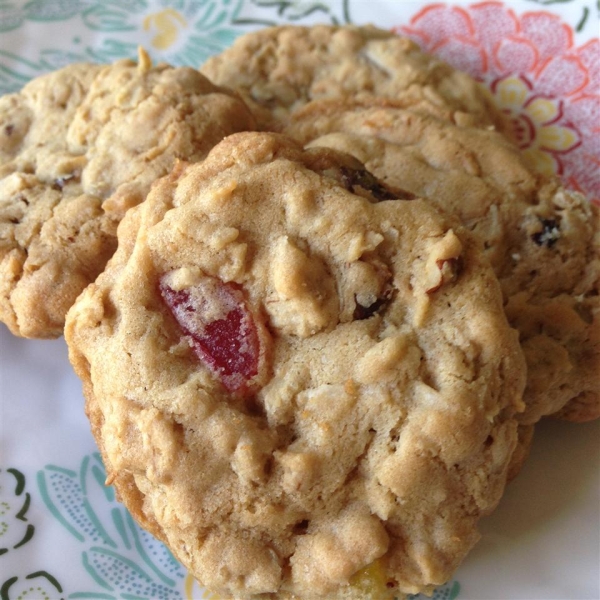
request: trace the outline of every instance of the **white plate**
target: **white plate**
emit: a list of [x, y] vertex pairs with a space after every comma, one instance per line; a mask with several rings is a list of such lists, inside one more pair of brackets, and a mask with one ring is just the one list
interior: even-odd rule
[[[89, 0], [39, 0], [31, 2], [0, 2], [0, 93], [18, 89], [27, 79], [72, 61], [83, 60], [111, 61], [125, 55], [134, 56], [138, 44], [143, 44], [157, 60], [199, 66], [207, 52], [217, 52], [245, 31], [268, 23], [371, 22], [412, 35], [429, 49], [467, 68], [493, 88], [497, 99], [516, 117], [531, 120], [536, 134], [522, 144], [548, 169], [558, 169], [571, 183], [587, 191], [590, 197], [600, 198], [597, 173], [588, 166], [598, 151], [594, 146], [595, 111], [600, 106], [597, 64], [599, 57], [597, 2], [570, 0], [433, 4], [387, 0], [298, 0], [291, 2], [272, 0], [181, 0], [108, 2]], [[84, 414], [80, 384], [70, 368], [64, 341], [33, 341], [14, 338], [0, 325], [0, 598], [91, 598], [102, 599], [215, 598], [199, 588], [161, 545], [140, 530], [104, 485], [104, 472]], [[454, 578], [434, 595], [437, 600], [600, 599], [600, 421], [579, 425], [550, 421], [539, 425], [530, 458], [493, 515], [481, 522], [483, 537]], [[486, 22], [510, 26], [500, 41], [484, 31]], [[536, 62], [527, 63], [514, 49], [531, 50]], [[511, 69], [505, 56], [521, 57], [520, 70]], [[531, 111], [534, 99], [543, 99], [543, 111]], [[485, 20], [479, 18], [483, 10], [495, 12]]]

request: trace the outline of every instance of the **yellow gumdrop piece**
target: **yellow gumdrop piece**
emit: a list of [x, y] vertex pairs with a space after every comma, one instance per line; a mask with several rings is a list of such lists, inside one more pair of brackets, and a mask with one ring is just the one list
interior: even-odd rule
[[361, 592], [361, 597], [366, 599], [381, 600], [393, 600], [397, 594], [395, 588], [388, 587], [389, 580], [382, 565], [381, 561], [376, 560], [356, 573], [350, 580], [351, 587]]

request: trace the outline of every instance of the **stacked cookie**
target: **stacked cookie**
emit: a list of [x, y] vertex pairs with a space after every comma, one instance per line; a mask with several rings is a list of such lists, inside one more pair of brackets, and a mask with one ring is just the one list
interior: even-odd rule
[[[412, 42], [375, 29], [303, 28], [279, 27], [241, 38], [230, 50], [209, 60], [202, 70], [211, 80], [239, 91], [249, 106], [253, 107], [260, 126], [274, 126], [307, 146], [323, 145], [353, 154], [387, 184], [400, 187], [458, 217], [463, 225], [478, 235], [502, 286], [509, 323], [519, 330], [528, 365], [527, 407], [520, 421], [531, 425], [545, 415], [557, 413], [568, 420], [582, 421], [600, 417], [599, 299], [600, 255], [598, 236], [599, 214], [582, 195], [564, 189], [558, 182], [538, 175], [510, 140], [510, 127], [493, 108], [480, 86], [435, 58], [423, 55]], [[268, 106], [276, 106], [271, 122], [261, 116]]]
[[247, 35], [199, 70], [150, 65], [146, 55], [109, 66], [76, 65], [39, 79], [0, 103], [0, 317], [17, 336], [54, 337], [65, 331], [73, 366], [82, 380], [91, 427], [120, 498], [143, 526], [165, 542], [201, 583], [229, 598], [385, 598], [425, 591], [447, 580], [478, 538], [477, 521], [498, 504], [506, 483], [525, 459], [534, 424], [549, 413], [573, 420], [596, 418], [600, 409], [598, 213], [583, 198], [536, 174], [508, 138], [510, 127], [475, 82], [401, 38], [371, 27], [273, 28]]
[[77, 296], [103, 269], [117, 245], [116, 229], [125, 212], [143, 200], [155, 180], [169, 172], [177, 160], [200, 160], [226, 135], [256, 126], [246, 105], [233, 94], [214, 85], [194, 69], [152, 65], [146, 53], [141, 50], [138, 63], [126, 59], [107, 66], [77, 64], [31, 81], [20, 93], [0, 97], [0, 319], [17, 335], [35, 338], [62, 336], [65, 315]]

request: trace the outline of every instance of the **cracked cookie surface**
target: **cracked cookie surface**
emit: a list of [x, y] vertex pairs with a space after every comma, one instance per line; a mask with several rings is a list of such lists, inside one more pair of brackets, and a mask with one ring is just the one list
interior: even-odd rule
[[275, 134], [245, 133], [228, 137], [201, 163], [178, 168], [155, 185], [145, 201], [127, 213], [119, 230], [119, 248], [103, 274], [85, 290], [68, 314], [65, 332], [71, 362], [83, 382], [88, 414], [112, 484], [139, 522], [164, 541], [202, 584], [228, 597], [380, 598], [429, 589], [446, 581], [478, 538], [477, 519], [493, 510], [502, 493], [517, 440], [516, 413], [523, 408], [524, 362], [515, 331], [507, 325], [497, 280], [473, 237], [425, 201], [400, 199], [404, 192], [378, 183], [353, 157], [327, 149], [302, 150], [295, 142]]
[[390, 185], [402, 185], [407, 192], [430, 199], [439, 207], [459, 217], [463, 224], [479, 236], [502, 286], [509, 323], [518, 329], [528, 364], [528, 383], [525, 395], [527, 409], [521, 417], [523, 423], [532, 424], [545, 415], [553, 414], [574, 421], [590, 420], [600, 416], [600, 234], [599, 211], [579, 193], [566, 190], [555, 180], [536, 174], [515, 146], [498, 133], [449, 122], [417, 107], [408, 110], [391, 102], [316, 101], [296, 113], [285, 131], [305, 144], [327, 146], [354, 154], [377, 176]]
[[312, 100], [322, 98], [355, 98], [373, 96], [411, 103], [426, 101], [429, 109], [450, 119], [469, 120], [481, 126], [496, 126], [504, 130], [506, 125], [491, 101], [488, 92], [467, 74], [458, 71], [439, 59], [421, 51], [416, 43], [388, 31], [370, 26], [336, 26], [316, 25], [311, 27], [285, 26], [267, 28], [241, 36], [224, 52], [207, 60], [200, 70], [215, 83], [237, 90], [255, 114], [260, 125], [264, 130], [280, 131], [293, 112]]
[[0, 318], [15, 334], [27, 337], [56, 337], [62, 334], [66, 311], [80, 292], [103, 268], [116, 247], [116, 227], [127, 209], [142, 200], [155, 179], [167, 173], [177, 159], [196, 160], [203, 158], [210, 148], [230, 133], [254, 128], [254, 120], [241, 100], [211, 83], [193, 69], [151, 65], [147, 55], [141, 50], [139, 64], [124, 59], [112, 65], [75, 64], [39, 78], [26, 85], [21, 92], [0, 98]]

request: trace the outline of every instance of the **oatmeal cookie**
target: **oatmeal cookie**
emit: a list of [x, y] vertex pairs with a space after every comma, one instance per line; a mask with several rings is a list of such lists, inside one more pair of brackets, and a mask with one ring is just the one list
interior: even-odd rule
[[128, 60], [121, 60], [112, 65], [75, 64], [32, 81], [19, 93], [0, 97], [0, 318], [15, 334], [27, 337], [56, 337], [62, 333], [65, 314], [79, 293], [104, 267], [116, 247], [116, 227], [126, 210], [140, 201], [147, 193], [152, 182], [169, 171], [177, 159], [195, 160], [203, 158], [209, 149], [230, 133], [255, 127], [254, 120], [242, 101], [229, 92], [217, 87], [192, 68], [173, 68], [163, 64], [153, 67], [145, 53], [141, 50], [138, 64]]
[[380, 184], [354, 157], [323, 148], [306, 150], [277, 133], [239, 133], [218, 144], [201, 164], [181, 165], [155, 185], [144, 202], [128, 212], [119, 229], [119, 248], [103, 274], [85, 290], [68, 314], [65, 335], [72, 364], [83, 382], [88, 414], [112, 483], [138, 521], [164, 541], [201, 583], [227, 597], [380, 599], [404, 592], [428, 591], [447, 580], [477, 539], [477, 519], [493, 509], [502, 494], [517, 438], [516, 413], [523, 409], [524, 361], [515, 331], [507, 325], [498, 283], [473, 236], [426, 201], [403, 199], [403, 191]]
[[311, 27], [283, 26], [261, 29], [238, 38], [230, 48], [211, 58], [201, 67], [201, 71], [214, 82], [237, 90], [253, 111], [261, 127], [266, 130], [279, 131], [286, 123], [290, 114], [311, 100], [322, 98], [358, 98], [370, 95], [409, 102], [427, 101], [429, 108], [460, 120], [468, 119], [482, 126], [496, 126], [507, 129], [503, 119], [490, 100], [488, 91], [470, 77], [437, 58], [422, 52], [415, 42], [388, 31], [369, 26], [337, 26], [317, 25]]
[[574, 421], [590, 420], [600, 416], [600, 244], [599, 212], [581, 194], [564, 189], [557, 181], [538, 174], [528, 164], [518, 148], [497, 132], [452, 123], [424, 111], [401, 108], [392, 102], [350, 102], [325, 100], [313, 102], [296, 113], [285, 131], [305, 144], [327, 146], [352, 153], [372, 172], [390, 185], [401, 185], [409, 192], [430, 199], [439, 207], [454, 214], [483, 241], [486, 253], [501, 283], [509, 322], [519, 330], [528, 365], [527, 406], [521, 422], [532, 424], [545, 415], [553, 414]]

